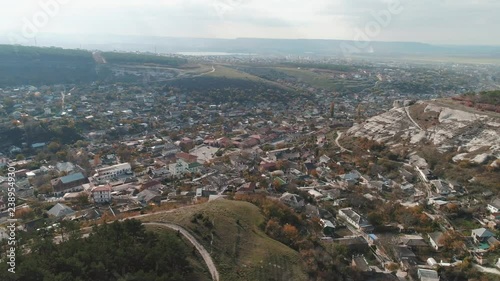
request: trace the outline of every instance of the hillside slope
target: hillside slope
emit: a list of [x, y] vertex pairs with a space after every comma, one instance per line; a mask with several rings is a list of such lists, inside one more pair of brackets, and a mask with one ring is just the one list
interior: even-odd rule
[[147, 217], [143, 221], [171, 222], [183, 226], [191, 232], [206, 249], [211, 250], [220, 274], [221, 281], [228, 280], [234, 281], [241, 280], [308, 280], [301, 263], [299, 254], [285, 245], [267, 236], [258, 226], [265, 220], [257, 207], [249, 203], [236, 201], [222, 200], [217, 200], [208, 203], [186, 208], [170, 213]]
[[387, 112], [369, 119], [362, 123], [357, 124], [347, 131], [346, 137], [365, 137], [395, 147], [404, 145], [410, 148], [417, 148], [428, 145], [434, 145], [439, 151], [458, 152], [453, 158], [455, 162], [465, 160], [478, 164], [485, 164], [496, 165], [496, 160], [500, 158], [500, 114], [492, 112], [484, 112], [464, 107], [449, 100], [437, 100], [433, 101], [421, 101], [407, 107], [396, 107]]

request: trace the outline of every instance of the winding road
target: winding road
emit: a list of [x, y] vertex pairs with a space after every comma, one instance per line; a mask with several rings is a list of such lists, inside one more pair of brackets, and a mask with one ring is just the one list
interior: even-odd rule
[[419, 130], [424, 131], [425, 131], [425, 130], [421, 128], [419, 124], [412, 118], [409, 112], [408, 107], [404, 107], [406, 114], [411, 121]]
[[209, 253], [191, 234], [185, 229], [180, 226], [174, 224], [168, 223], [157, 223], [153, 222], [151, 223], [143, 223], [143, 225], [160, 226], [169, 228], [178, 231], [187, 239], [192, 243], [201, 255], [207, 266], [209, 270], [213, 280], [218, 281], [219, 279], [219, 273], [212, 258]]
[[342, 152], [345, 151], [352, 153], [352, 151], [347, 149], [340, 145], [339, 140], [341, 137], [343, 133], [342, 132], [338, 132], [337, 130], [337, 135], [338, 135], [336, 139], [335, 140], [336, 145], [340, 148]]

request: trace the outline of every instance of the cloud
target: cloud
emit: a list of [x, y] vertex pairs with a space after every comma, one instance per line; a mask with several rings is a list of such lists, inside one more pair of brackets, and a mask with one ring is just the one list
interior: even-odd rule
[[[239, 37], [312, 38], [352, 39], [355, 30], [364, 28], [366, 24], [374, 20], [374, 14], [386, 10], [389, 4], [395, 1], [399, 1], [404, 9], [400, 14], [393, 15], [390, 22], [374, 40], [407, 41], [419, 41], [435, 43], [484, 44], [500, 44], [500, 38], [494, 35], [496, 30], [500, 30], [500, 17], [496, 16], [500, 8], [500, 1], [493, 0], [308, 0], [189, 0], [67, 0], [67, 4], [61, 6], [60, 10], [40, 32], [83, 34], [106, 34], [228, 38]], [[41, 11], [40, 3], [59, 0], [23, 0], [9, 2], [9, 8], [0, 10], [0, 31], [18, 31], [22, 28], [25, 18], [29, 20], [36, 13]]]

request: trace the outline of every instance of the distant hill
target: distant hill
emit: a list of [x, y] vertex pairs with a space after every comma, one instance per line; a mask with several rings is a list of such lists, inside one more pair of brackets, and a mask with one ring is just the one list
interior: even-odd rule
[[12, 85], [44, 85], [66, 83], [71, 83], [90, 82], [97, 79], [97, 75], [95, 71], [95, 63], [90, 52], [82, 50], [73, 50], [58, 48], [43, 48], [7, 45], [0, 45], [0, 87]]
[[[40, 86], [38, 85], [67, 84], [88, 83], [96, 81], [113, 79], [112, 71], [102, 71], [105, 66], [98, 65], [92, 52], [84, 50], [67, 49], [52, 47], [35, 47], [15, 45], [0, 45], [0, 87], [10, 86], [29, 85]], [[127, 53], [107, 52], [102, 54], [109, 64], [142, 65], [157, 66], [155, 65], [175, 67], [186, 64], [188, 60], [181, 58], [133, 53]]]
[[43, 44], [70, 47], [81, 47], [93, 50], [112, 51], [116, 50], [125, 51], [134, 51], [151, 52], [155, 50], [161, 53], [194, 52], [223, 52], [253, 54], [310, 55], [341, 55], [345, 53], [345, 49], [357, 49], [356, 53], [378, 56], [395, 55], [455, 56], [490, 57], [500, 57], [500, 46], [471, 46], [437, 45], [415, 42], [389, 42], [373, 41], [369, 43], [367, 48], [356, 48], [367, 43], [348, 40], [312, 39], [276, 39], [254, 38], [218, 39], [210, 38], [189, 38], [142, 36], [100, 35], [62, 35], [41, 34], [36, 39]]
[[102, 54], [108, 63], [127, 64], [154, 64], [170, 66], [179, 66], [187, 63], [187, 60], [182, 58], [169, 57], [152, 55], [129, 53], [106, 52]]
[[221, 280], [235, 281], [260, 280], [291, 281], [307, 280], [307, 276], [301, 264], [299, 253], [279, 242], [268, 237], [259, 226], [265, 221], [258, 207], [246, 202], [223, 200], [217, 200], [211, 202], [177, 210], [173, 212], [145, 218], [143, 220], [172, 222], [187, 228], [207, 250], [212, 250], [217, 268], [221, 275]]

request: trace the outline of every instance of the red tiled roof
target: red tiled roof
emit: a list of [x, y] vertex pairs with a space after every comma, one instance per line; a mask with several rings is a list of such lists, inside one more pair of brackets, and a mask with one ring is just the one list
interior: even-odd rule
[[198, 157], [194, 155], [189, 154], [184, 152], [180, 152], [176, 154], [176, 158], [178, 159], [182, 159], [187, 161], [188, 162], [192, 162], [196, 161]]

